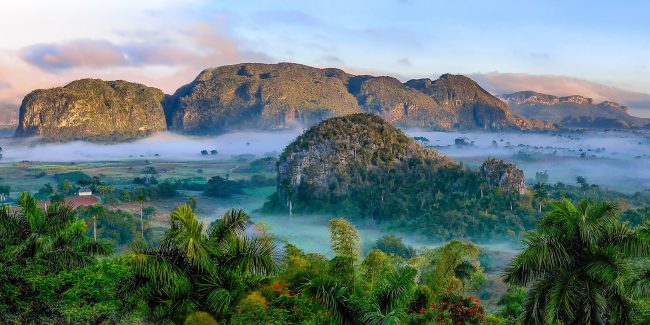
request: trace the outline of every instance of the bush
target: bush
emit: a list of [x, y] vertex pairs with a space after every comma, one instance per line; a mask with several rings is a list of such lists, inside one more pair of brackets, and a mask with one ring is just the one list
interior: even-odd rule
[[215, 197], [227, 197], [231, 196], [235, 194], [239, 194], [243, 193], [243, 188], [239, 182], [229, 180], [225, 178], [218, 176], [213, 176], [208, 182], [205, 188], [204, 194], [208, 196]]

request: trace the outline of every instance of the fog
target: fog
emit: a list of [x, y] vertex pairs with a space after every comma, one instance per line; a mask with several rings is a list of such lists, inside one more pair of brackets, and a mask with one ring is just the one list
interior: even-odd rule
[[[550, 133], [505, 133], [465, 132], [433, 132], [410, 130], [409, 135], [429, 138], [428, 145], [468, 165], [477, 167], [489, 156], [500, 158], [516, 163], [525, 173], [527, 180], [533, 182], [536, 171], [549, 170], [549, 183], [564, 182], [568, 184], [575, 184], [577, 176], [585, 176], [588, 182], [612, 189], [628, 192], [642, 191], [650, 189], [650, 133], [637, 132], [607, 131], [573, 132], [560, 134]], [[471, 144], [458, 146], [453, 143], [456, 138], [464, 138]]]
[[[333, 257], [333, 253], [330, 248], [328, 224], [329, 217], [307, 216], [303, 216], [295, 215], [291, 217], [287, 216], [272, 216], [258, 215], [254, 214], [252, 219], [256, 222], [262, 221], [268, 225], [275, 238], [281, 241], [287, 241], [295, 245], [308, 252], [315, 252], [323, 254], [329, 257]], [[445, 242], [428, 240], [422, 237], [410, 235], [411, 234], [396, 232], [389, 232], [370, 225], [356, 225], [359, 231], [361, 247], [364, 254], [374, 247], [375, 242], [383, 235], [392, 234], [402, 238], [403, 242], [407, 245], [411, 246], [418, 250], [425, 248], [433, 248], [440, 247]], [[491, 251], [498, 251], [507, 254], [514, 254], [518, 250], [512, 243], [502, 242], [497, 243], [478, 243], [477, 245], [482, 248]], [[291, 227], [287, 227], [290, 223]]]
[[[197, 137], [187, 136], [166, 132], [158, 133], [147, 138], [127, 143], [107, 144], [100, 144], [78, 141], [63, 143], [45, 143], [36, 138], [26, 139], [0, 138], [0, 146], [4, 148], [2, 162], [33, 161], [56, 162], [68, 162], [118, 160], [133, 158], [176, 160], [223, 159], [242, 154], [252, 154], [260, 156], [276, 155], [283, 150], [285, 146], [297, 137], [300, 131], [294, 130], [288, 131], [262, 132], [237, 132], [211, 137]], [[201, 154], [201, 150], [217, 150], [219, 154], [205, 156]]]
[[[649, 133], [613, 131], [574, 132], [558, 134], [552, 133], [524, 133], [508, 132], [496, 133], [474, 132], [435, 132], [415, 130], [407, 130], [408, 135], [424, 137], [429, 140], [428, 145], [468, 165], [477, 167], [489, 156], [495, 157], [514, 162], [524, 171], [528, 180], [532, 182], [537, 171], [549, 170], [550, 182], [562, 182], [574, 184], [576, 176], [585, 176], [588, 182], [612, 189], [629, 192], [642, 191], [650, 188], [650, 137]], [[36, 139], [15, 139], [8, 137], [0, 138], [0, 146], [4, 148], [2, 162], [32, 161], [53, 162], [99, 161], [128, 159], [173, 160], [227, 159], [240, 154], [251, 154], [259, 156], [277, 155], [300, 134], [299, 130], [267, 132], [238, 132], [208, 137], [193, 137], [165, 132], [133, 142], [114, 144], [97, 144], [78, 141], [60, 144], [43, 142]], [[456, 138], [464, 138], [469, 145], [458, 146], [453, 143]], [[201, 150], [218, 150], [218, 155], [201, 155]]]

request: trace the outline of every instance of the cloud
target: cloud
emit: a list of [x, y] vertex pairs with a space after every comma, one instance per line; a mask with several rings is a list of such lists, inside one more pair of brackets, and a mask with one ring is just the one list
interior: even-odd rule
[[119, 45], [103, 40], [78, 39], [54, 44], [37, 44], [21, 49], [20, 54], [24, 60], [43, 69], [51, 71], [63, 70], [81, 67], [100, 68], [129, 65], [173, 65], [192, 60], [195, 55], [191, 52], [177, 47], [154, 44], [133, 44]]
[[342, 65], [344, 64], [343, 60], [340, 58], [336, 56], [332, 55], [325, 55], [321, 57], [321, 61], [325, 63], [325, 64]]
[[30, 63], [47, 70], [55, 70], [66, 69], [79, 66], [84, 67], [102, 67], [118, 65], [125, 63], [126, 59], [123, 53], [113, 44], [109, 42], [100, 40], [75, 40], [56, 44], [36, 44], [25, 48], [21, 50], [23, 58]]
[[412, 65], [411, 61], [407, 58], [401, 58], [397, 60], [397, 63], [403, 66], [412, 66]]
[[217, 17], [211, 21], [179, 26], [178, 38], [173, 41], [164, 41], [160, 38], [149, 38], [150, 42], [142, 41], [122, 43], [100, 40], [80, 39], [48, 44], [35, 44], [18, 50], [0, 49], [0, 101], [18, 105], [26, 94], [35, 89], [58, 87], [77, 79], [92, 77], [107, 80], [124, 80], [141, 83], [161, 89], [167, 93], [173, 93], [176, 89], [192, 80], [201, 71], [206, 68], [243, 62], [274, 62], [274, 58], [261, 52], [249, 50], [245, 40], [236, 38], [222, 25], [223, 17]]

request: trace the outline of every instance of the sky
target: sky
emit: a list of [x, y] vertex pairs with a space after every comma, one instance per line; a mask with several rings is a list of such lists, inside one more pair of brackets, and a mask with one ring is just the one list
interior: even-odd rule
[[124, 0], [99, 1], [91, 0], [0, 0], [0, 105], [17, 105], [30, 90], [64, 85], [73, 80], [88, 77], [134, 81], [161, 88], [168, 93], [189, 82], [204, 68], [243, 62], [293, 62], [322, 67], [339, 67], [349, 72], [393, 76], [403, 80], [425, 77], [435, 78], [444, 73], [467, 74], [494, 94], [529, 89], [559, 95], [581, 94], [599, 100], [615, 100], [631, 106], [636, 115], [650, 116], [650, 21], [650, 1], [552, 1], [506, 0], [495, 1], [385, 0], [363, 1], [295, 1]]

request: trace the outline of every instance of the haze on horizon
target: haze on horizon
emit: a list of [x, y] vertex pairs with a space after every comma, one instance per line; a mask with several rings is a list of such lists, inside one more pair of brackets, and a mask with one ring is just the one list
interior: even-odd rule
[[0, 29], [5, 31], [0, 47], [0, 110], [15, 109], [25, 94], [34, 89], [59, 86], [80, 78], [124, 79], [158, 87], [169, 93], [191, 80], [204, 68], [249, 61], [270, 62], [288, 61], [323, 67], [338, 67], [355, 74], [392, 75], [403, 80], [422, 77], [434, 78], [446, 72], [470, 75], [489, 91], [497, 94], [522, 90], [534, 90], [555, 95], [584, 95], [598, 100], [614, 100], [630, 106], [634, 115], [650, 117], [650, 23], [646, 15], [650, 6], [644, 1], [628, 1], [623, 5], [607, 1], [565, 1], [523, 2], [514, 0], [491, 2], [470, 0], [461, 2], [404, 0], [328, 3], [292, 1], [246, 1], [228, 2], [201, 0], [86, 1], [70, 0], [47, 2], [32, 0], [15, 0], [0, 3]]

